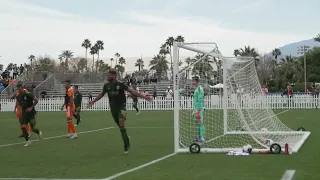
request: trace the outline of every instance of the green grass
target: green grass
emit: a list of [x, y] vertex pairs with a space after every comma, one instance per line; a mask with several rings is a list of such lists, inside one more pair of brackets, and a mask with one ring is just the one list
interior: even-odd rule
[[[0, 178], [12, 178], [16, 177], [37, 178], [104, 178], [138, 166], [169, 154], [173, 153], [173, 111], [146, 111], [137, 116], [132, 112], [128, 113], [127, 127], [132, 143], [132, 149], [128, 155], [123, 155], [123, 146], [119, 130], [116, 128], [81, 134], [78, 139], [72, 140], [61, 137], [35, 142], [29, 147], [23, 147], [22, 143], [1, 148], [1, 145], [23, 142], [23, 139], [17, 137], [20, 133], [18, 121], [12, 113], [0, 113]], [[320, 133], [319, 129], [320, 125], [320, 110], [291, 110], [278, 116], [285, 124], [294, 129], [302, 126], [312, 133], [298, 153], [289, 156], [281, 155], [253, 155], [246, 157], [233, 157], [222, 154], [179, 154], [144, 168], [117, 178], [121, 180], [132, 179], [147, 180], [151, 179], [164, 180], [173, 179], [177, 180], [194, 179], [217, 179], [230, 180], [234, 179], [241, 180], [261, 180], [280, 179], [285, 170], [295, 168], [297, 179], [320, 179], [320, 175], [318, 171], [320, 163]], [[64, 119], [64, 113], [60, 112], [49, 113], [39, 112], [37, 118], [38, 126], [44, 133], [45, 137], [51, 137], [66, 134], [66, 123]], [[77, 128], [78, 132], [94, 130], [109, 127], [116, 127], [109, 112], [83, 112], [84, 122]], [[38, 138], [33, 133], [33, 139]]]

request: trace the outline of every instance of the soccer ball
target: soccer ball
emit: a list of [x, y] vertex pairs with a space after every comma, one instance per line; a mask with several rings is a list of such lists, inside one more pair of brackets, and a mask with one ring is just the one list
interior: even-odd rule
[[271, 139], [266, 139], [264, 143], [266, 145], [269, 147], [274, 143]]
[[247, 153], [251, 153], [252, 151], [252, 146], [249, 144], [245, 145], [243, 147], [243, 152]]
[[267, 128], [262, 128], [261, 131], [263, 132], [267, 132], [268, 131]]

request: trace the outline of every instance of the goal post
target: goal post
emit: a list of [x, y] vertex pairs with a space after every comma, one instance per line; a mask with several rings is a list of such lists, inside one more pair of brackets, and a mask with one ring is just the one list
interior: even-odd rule
[[[199, 77], [199, 83], [204, 93], [204, 109], [203, 113], [204, 141], [200, 143], [201, 148], [201, 152], [227, 152], [233, 150], [240, 150], [245, 145], [250, 144], [253, 148], [253, 152], [269, 149], [269, 144], [264, 143], [268, 140], [278, 144], [282, 147], [287, 143], [293, 152], [297, 152], [303, 144], [310, 134], [310, 132], [293, 130], [283, 124], [269, 107], [266, 99], [261, 94], [261, 87], [255, 67], [255, 60], [250, 57], [224, 57], [220, 52], [216, 43], [205, 42], [201, 43], [186, 43], [174, 42], [172, 54], [173, 62], [174, 88], [174, 151], [178, 153], [189, 152], [189, 147], [197, 138], [199, 130], [199, 125], [195, 119], [193, 104], [193, 90], [192, 77], [196, 76]], [[185, 61], [188, 62], [181, 66], [181, 62]], [[184, 59], [186, 54], [191, 58]]]

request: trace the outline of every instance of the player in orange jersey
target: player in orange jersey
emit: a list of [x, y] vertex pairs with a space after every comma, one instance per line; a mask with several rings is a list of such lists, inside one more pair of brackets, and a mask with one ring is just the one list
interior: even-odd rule
[[73, 90], [70, 85], [70, 81], [69, 80], [65, 81], [65, 87], [66, 91], [64, 103], [61, 108], [62, 111], [65, 106], [66, 108], [66, 117], [68, 125], [68, 131], [67, 138], [76, 139], [77, 137], [76, 130], [74, 124], [72, 120], [75, 113], [74, 97], [74, 93]]
[[[17, 118], [18, 118], [20, 124], [20, 128], [22, 132], [22, 120], [21, 122], [22, 114], [22, 110], [17, 101], [16, 99], [14, 110], [14, 114], [15, 113]], [[28, 124], [27, 129], [26, 127], [29, 137], [31, 137], [31, 131], [30, 124]], [[15, 94], [15, 98], [16, 97], [19, 95], [19, 91], [17, 90]], [[23, 131], [22, 134], [18, 137], [24, 137]], [[20, 82], [18, 82], [18, 84], [23, 84]], [[27, 91], [25, 88], [24, 91]]]

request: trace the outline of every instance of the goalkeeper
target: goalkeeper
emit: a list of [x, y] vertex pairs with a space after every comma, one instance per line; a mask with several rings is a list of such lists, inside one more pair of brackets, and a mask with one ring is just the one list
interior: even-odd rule
[[200, 143], [204, 143], [205, 139], [204, 140], [205, 132], [205, 128], [203, 123], [204, 111], [204, 92], [202, 88], [199, 83], [199, 76], [196, 76], [192, 78], [192, 83], [195, 88], [193, 96], [193, 116], [197, 123], [197, 136], [195, 140], [195, 141]]

